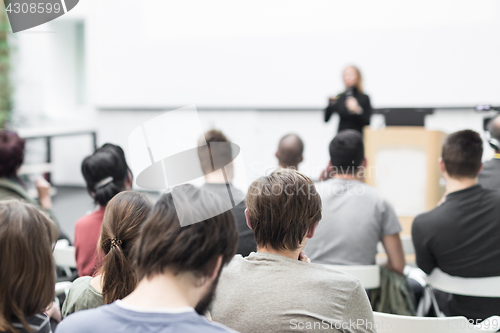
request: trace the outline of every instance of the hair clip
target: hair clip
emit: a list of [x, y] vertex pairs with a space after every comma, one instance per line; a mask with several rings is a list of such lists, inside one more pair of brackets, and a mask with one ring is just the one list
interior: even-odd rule
[[99, 181], [95, 186], [95, 188], [96, 190], [100, 188], [105, 186], [110, 183], [114, 180], [113, 177], [109, 176], [111, 177], [107, 177]]
[[119, 247], [122, 243], [122, 241], [116, 238], [113, 238], [111, 241], [111, 247]]

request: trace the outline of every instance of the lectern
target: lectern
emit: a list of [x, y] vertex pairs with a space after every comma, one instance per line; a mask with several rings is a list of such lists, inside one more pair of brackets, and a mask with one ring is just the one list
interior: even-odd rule
[[403, 228], [403, 234], [411, 234], [411, 223], [415, 215], [433, 209], [442, 197], [445, 188], [439, 183], [442, 176], [438, 164], [443, 142], [446, 136], [442, 131], [427, 131], [424, 127], [406, 126], [395, 126], [375, 131], [365, 126], [364, 133], [365, 153], [368, 163], [365, 175], [366, 183], [376, 188], [394, 207], [401, 221]]

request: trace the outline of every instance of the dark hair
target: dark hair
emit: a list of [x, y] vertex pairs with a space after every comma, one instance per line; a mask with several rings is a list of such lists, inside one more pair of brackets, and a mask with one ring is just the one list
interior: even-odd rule
[[331, 142], [329, 146], [330, 160], [335, 171], [344, 174], [351, 172], [355, 172], [361, 165], [364, 159], [364, 146], [362, 137], [360, 133], [354, 130], [344, 130], [337, 134]]
[[3, 130], [0, 130], [0, 177], [11, 177], [16, 175], [16, 170], [22, 165], [24, 158], [25, 139], [19, 137], [15, 132]]
[[296, 167], [302, 160], [302, 156], [304, 148], [303, 142], [299, 136], [295, 134], [286, 134], [279, 142], [277, 156], [279, 163], [288, 167]]
[[[144, 224], [134, 248], [135, 267], [138, 275], [138, 280], [160, 274], [167, 270], [177, 274], [184, 272], [192, 273], [197, 277], [207, 276], [213, 272], [218, 257], [222, 256], [222, 266], [230, 262], [236, 251], [238, 236], [234, 216], [230, 211], [228, 211], [219, 197], [207, 191], [199, 189], [191, 185], [182, 185], [174, 188], [172, 192], [165, 193], [155, 205], [152, 213]], [[196, 216], [213, 216], [196, 223], [181, 227], [182, 218]], [[222, 212], [214, 215], [213, 211]]]
[[293, 169], [280, 169], [253, 182], [249, 189], [246, 201], [250, 222], [258, 246], [269, 246], [276, 250], [294, 250], [298, 248], [307, 233], [313, 225], [321, 219], [321, 199], [315, 188], [314, 184], [308, 177]]
[[91, 155], [85, 158], [82, 164], [82, 173], [86, 183], [88, 192], [94, 199], [95, 203], [105, 207], [109, 201], [118, 193], [125, 190], [125, 184], [128, 179], [129, 168], [126, 162], [123, 150], [118, 146], [108, 143], [99, 148]]
[[477, 132], [470, 130], [463, 130], [450, 134], [445, 141], [442, 150], [442, 159], [444, 163], [446, 171], [450, 177], [457, 178], [476, 178], [481, 168], [481, 162], [483, 150], [483, 143], [481, 137]]
[[28, 332], [32, 331], [25, 319], [45, 310], [48, 305], [54, 300], [55, 266], [52, 251], [52, 245], [56, 242], [58, 234], [57, 225], [33, 205], [16, 200], [0, 201], [0, 332], [19, 332], [12, 322], [13, 318], [17, 318]]
[[125, 191], [118, 194], [110, 200], [106, 208], [105, 212], [98, 246], [105, 256], [102, 267], [102, 292], [105, 305], [109, 304], [118, 299], [122, 299], [132, 292], [136, 286], [137, 280], [136, 275], [129, 257], [133, 246], [139, 234], [140, 228], [148, 216], [153, 206], [152, 200], [145, 194], [133, 191]]
[[498, 116], [493, 117], [488, 123], [487, 129], [490, 134], [491, 137], [499, 141], [500, 141], [500, 115], [496, 115]]
[[[202, 171], [206, 174], [213, 172], [212, 163], [210, 143], [215, 142], [220, 142], [231, 143], [228, 139], [222, 132], [218, 130], [212, 129], [199, 138], [198, 149], [198, 155], [200, 160]], [[232, 150], [230, 145], [226, 145], [222, 146], [217, 146], [217, 150], [218, 164], [227, 165], [232, 161]], [[203, 144], [205, 140], [208, 145]]]

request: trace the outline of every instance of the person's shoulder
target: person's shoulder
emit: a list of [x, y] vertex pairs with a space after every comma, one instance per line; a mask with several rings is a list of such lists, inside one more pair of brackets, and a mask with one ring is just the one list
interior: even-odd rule
[[78, 219], [75, 225], [75, 228], [79, 228], [88, 226], [93, 224], [97, 221], [98, 221], [102, 220], [102, 216], [101, 209], [97, 209], [95, 210], [87, 213]]
[[445, 212], [447, 207], [446, 207], [446, 202], [443, 202], [442, 204], [427, 212], [421, 213], [415, 217], [412, 223], [412, 228], [417, 227], [421, 229], [432, 228], [437, 227], [441, 223], [443, 223], [446, 216]]
[[71, 285], [68, 294], [67, 298], [64, 303], [70, 303], [75, 302], [80, 298], [81, 298], [85, 291], [90, 288], [90, 282], [92, 278], [91, 276], [84, 276], [77, 278]]
[[96, 332], [100, 331], [95, 329], [105, 323], [109, 323], [109, 321], [112, 317], [112, 315], [108, 310], [109, 307], [113, 306], [111, 303], [110, 305], [106, 305], [96, 308], [85, 310], [79, 311], [68, 316], [61, 321], [58, 325], [55, 333], [72, 333], [89, 332], [89, 331]]
[[247, 259], [245, 258], [240, 254], [235, 254], [237, 255], [234, 255], [230, 262], [223, 268], [222, 273], [226, 273], [224, 274], [227, 275], [238, 271], [241, 267], [247, 263]]
[[72, 284], [70, 289], [75, 290], [79, 289], [83, 289], [88, 288], [92, 279], [92, 277], [90, 276], [83, 276], [78, 278], [72, 283]]
[[307, 275], [310, 276], [310, 280], [319, 283], [324, 283], [326, 288], [330, 287], [329, 286], [346, 290], [351, 291], [359, 285], [360, 281], [355, 277], [349, 274], [339, 270], [333, 266], [318, 264], [311, 263], [307, 269]]
[[220, 323], [212, 321], [202, 316], [199, 316], [198, 323], [199, 327], [200, 328], [195, 331], [197, 332], [216, 333], [220, 333], [224, 332], [229, 333], [237, 333], [237, 332], [226, 326]]
[[353, 188], [353, 190], [357, 196], [362, 196], [377, 204], [385, 206], [391, 206], [387, 199], [374, 187], [362, 181], [355, 181]]
[[102, 294], [96, 290], [91, 286], [92, 276], [83, 276], [75, 280], [72, 284], [69, 291], [67, 301], [75, 303], [79, 302], [84, 303], [82, 305], [94, 307], [98, 305], [102, 305]]
[[485, 194], [486, 196], [494, 198], [495, 201], [500, 198], [500, 192], [498, 189], [494, 188], [487, 188], [480, 185], [480, 189], [484, 197]]

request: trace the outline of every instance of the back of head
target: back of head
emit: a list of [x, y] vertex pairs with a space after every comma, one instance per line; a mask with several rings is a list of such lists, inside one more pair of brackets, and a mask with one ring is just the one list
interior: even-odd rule
[[470, 130], [462, 130], [449, 135], [446, 139], [442, 149], [442, 157], [447, 173], [450, 177], [458, 179], [465, 178], [476, 178], [480, 170], [483, 150], [483, 143], [481, 138], [477, 132]]
[[24, 154], [25, 140], [19, 137], [15, 132], [0, 130], [0, 177], [15, 177], [18, 169], [22, 164], [24, 159]]
[[53, 244], [56, 242], [58, 233], [56, 225], [43, 213], [34, 206], [30, 204], [15, 200], [0, 201], [0, 331], [15, 332], [19, 331], [12, 324], [12, 319], [17, 318], [28, 330], [27, 318], [43, 311], [54, 300], [55, 266], [52, 251]]
[[355, 173], [362, 164], [365, 157], [364, 152], [364, 146], [362, 137], [360, 133], [354, 130], [344, 130], [337, 134], [331, 142], [329, 146], [330, 158], [331, 163], [334, 170], [337, 174]]
[[247, 194], [246, 203], [253, 232], [258, 246], [269, 246], [276, 250], [294, 250], [298, 248], [307, 233], [321, 218], [321, 199], [315, 188], [314, 183], [307, 177], [299, 172], [292, 169], [279, 169], [267, 176], [262, 177], [252, 183]]
[[145, 194], [133, 191], [126, 191], [118, 194], [109, 201], [104, 216], [99, 243], [99, 247], [105, 256], [102, 268], [103, 280], [103, 285], [102, 292], [105, 305], [111, 303], [118, 299], [122, 299], [133, 291], [137, 282], [136, 275], [130, 259], [130, 253], [137, 238], [141, 227], [152, 210], [153, 204], [152, 200]]
[[[168, 271], [176, 275], [180, 273], [190, 273], [199, 278], [207, 276], [212, 273], [216, 266], [218, 257], [222, 256], [222, 267], [230, 261], [235, 254], [238, 238], [236, 226], [233, 214], [229, 211], [213, 216], [209, 211], [224, 211], [224, 204], [216, 195], [189, 185], [182, 185], [175, 188], [173, 192], [165, 193], [156, 203], [151, 214], [143, 226], [134, 248], [135, 265], [139, 280], [161, 274]], [[179, 215], [206, 214], [200, 210], [206, 210], [207, 218], [200, 222], [181, 227]], [[191, 212], [193, 207], [197, 208], [198, 212]]]
[[[231, 143], [228, 139], [222, 132], [218, 130], [212, 129], [199, 138], [198, 147], [198, 155], [200, 159], [201, 167], [205, 175], [214, 171], [212, 167], [212, 160], [211, 155], [214, 155], [213, 149], [217, 149], [216, 155], [218, 159], [218, 164], [223, 165], [229, 164], [232, 160], [232, 150], [230, 145], [219, 145], [211, 147], [209, 143]], [[204, 141], [206, 141], [208, 145], [204, 145]]]
[[299, 136], [295, 134], [287, 134], [280, 140], [277, 153], [276, 155], [279, 161], [279, 164], [284, 167], [292, 167], [297, 169], [298, 164], [303, 160], [303, 154], [304, 146], [303, 142]]
[[498, 115], [489, 121], [488, 126], [488, 128], [487, 128], [490, 135], [490, 144], [494, 150], [495, 148], [496, 152], [500, 151], [500, 115]]
[[126, 183], [128, 179], [128, 175], [129, 170], [123, 150], [118, 146], [110, 144], [105, 144], [91, 155], [85, 158], [82, 164], [82, 173], [86, 183], [88, 192], [94, 199], [95, 203], [104, 206], [118, 193], [126, 189]]

